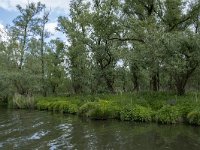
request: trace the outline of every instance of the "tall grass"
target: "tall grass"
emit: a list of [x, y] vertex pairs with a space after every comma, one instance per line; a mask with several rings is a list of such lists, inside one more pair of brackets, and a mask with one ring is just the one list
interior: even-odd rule
[[149, 122], [156, 122], [164, 124], [168, 124], [184, 122], [191, 124], [200, 125], [200, 112], [198, 108], [200, 108], [200, 97], [198, 93], [191, 93], [187, 95], [183, 96], [177, 96], [173, 93], [155, 92], [139, 92], [137, 93], [109, 94], [83, 95], [76, 95], [68, 97], [37, 97], [35, 100], [33, 97], [16, 94], [11, 102], [13, 107], [22, 109], [27, 108], [36, 108], [39, 110], [45, 110], [64, 113], [76, 114], [82, 116], [88, 117], [92, 119], [114, 119], [130, 121]]
[[26, 109], [26, 108], [30, 109], [34, 109], [36, 104], [36, 101], [34, 97], [30, 96], [24, 96], [19, 94], [15, 94], [13, 98], [9, 103], [9, 107], [21, 109]]

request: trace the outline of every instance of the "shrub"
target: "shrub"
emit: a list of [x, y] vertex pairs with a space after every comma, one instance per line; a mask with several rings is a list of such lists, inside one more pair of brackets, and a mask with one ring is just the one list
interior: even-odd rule
[[48, 108], [51, 103], [52, 102], [46, 101], [42, 100], [44, 101], [38, 101], [36, 105], [38, 110], [48, 110]]
[[73, 103], [69, 101], [64, 101], [60, 103], [59, 107], [59, 111], [65, 113], [76, 114], [78, 111], [78, 105]]
[[151, 100], [153, 101], [149, 101], [149, 103], [151, 107], [153, 110], [157, 110], [161, 109], [165, 104], [166, 106], [166, 102], [162, 100]]
[[190, 124], [199, 125], [200, 125], [200, 108], [197, 108], [192, 111], [187, 115], [187, 119]]
[[72, 102], [73, 101], [53, 101], [53, 102], [45, 100], [42, 100], [37, 103], [37, 107], [39, 110], [43, 110], [56, 111], [64, 113], [69, 113], [74, 114], [78, 112], [78, 106], [77, 104]]
[[115, 104], [113, 102], [104, 100], [101, 100], [97, 102], [89, 102], [80, 107], [79, 114], [82, 115], [89, 117], [93, 119], [102, 119], [115, 118], [119, 118], [119, 112], [120, 108]]
[[54, 109], [56, 103], [58, 102], [49, 102], [48, 105], [48, 110], [51, 111], [56, 111], [55, 107]]
[[79, 108], [78, 114], [81, 116], [87, 116], [88, 118], [88, 113], [90, 110], [95, 108], [96, 102], [88, 102], [84, 104]]
[[182, 118], [181, 116], [182, 116], [178, 108], [179, 107], [173, 106], [165, 105], [167, 106], [163, 106], [160, 110], [159, 109], [155, 115], [155, 119], [157, 122], [164, 123], [169, 123], [171, 124], [179, 122], [183, 119]]
[[121, 120], [125, 120], [136, 121], [147, 122], [151, 121], [152, 115], [153, 115], [153, 111], [149, 108], [142, 106], [138, 105], [134, 105], [132, 106], [128, 106], [124, 107], [120, 113], [120, 118]]
[[185, 119], [186, 121], [188, 113], [192, 111], [192, 109], [193, 111], [196, 106], [196, 104], [189, 102], [185, 102], [180, 104], [179, 103], [178, 107], [182, 115], [183, 119]]
[[120, 113], [120, 118], [121, 120], [128, 121], [132, 120], [132, 108], [130, 107], [123, 107]]

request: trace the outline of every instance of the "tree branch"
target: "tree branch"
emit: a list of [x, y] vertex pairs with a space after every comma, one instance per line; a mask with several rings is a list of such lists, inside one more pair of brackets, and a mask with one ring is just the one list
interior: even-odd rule
[[113, 40], [126, 41], [135, 41], [143, 43], [144, 43], [146, 42], [142, 39], [132, 38], [122, 38], [115, 37], [107, 39], [109, 40]]

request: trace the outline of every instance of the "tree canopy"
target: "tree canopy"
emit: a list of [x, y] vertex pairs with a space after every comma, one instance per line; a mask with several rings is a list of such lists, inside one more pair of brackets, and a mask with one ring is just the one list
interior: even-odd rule
[[[17, 4], [17, 9], [20, 14], [13, 20], [13, 24], [7, 27], [7, 41], [0, 40], [0, 99], [7, 99], [17, 93], [24, 95], [41, 95], [45, 96], [50, 95], [85, 94], [143, 91], [168, 91], [175, 92], [179, 95], [183, 95], [186, 91], [196, 90], [200, 90], [200, 79], [198, 75], [200, 72], [200, 9], [200, 0], [195, 0], [191, 1], [179, 0], [96, 0], [89, 1], [79, 0], [73, 0], [70, 5], [70, 12], [69, 16], [62, 16], [58, 17], [58, 25], [57, 30], [66, 36], [67, 41], [57, 38], [53, 39], [47, 31], [45, 27], [49, 20], [49, 13], [46, 9], [45, 5], [40, 3], [29, 3], [25, 8]], [[45, 40], [50, 37], [53, 40]]]

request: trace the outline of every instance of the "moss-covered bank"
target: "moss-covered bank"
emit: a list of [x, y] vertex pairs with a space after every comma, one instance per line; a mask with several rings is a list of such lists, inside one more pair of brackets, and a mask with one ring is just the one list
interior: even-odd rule
[[27, 99], [23, 97], [21, 100], [18, 96], [17, 99], [12, 101], [12, 105], [16, 108], [33, 108], [33, 107], [39, 110], [45, 110], [63, 113], [75, 114], [81, 116], [88, 117], [92, 119], [116, 119], [124, 121], [152, 122], [156, 122], [164, 124], [187, 123], [187, 124], [200, 125], [200, 101], [198, 93], [191, 93], [185, 96], [177, 97], [176, 95], [167, 93], [142, 93], [138, 93], [112, 94], [90, 95], [83, 95], [67, 97], [39, 97], [34, 100], [30, 100], [30, 96], [27, 103]]

